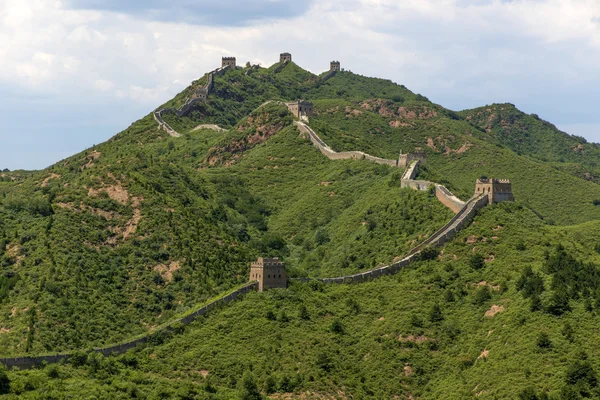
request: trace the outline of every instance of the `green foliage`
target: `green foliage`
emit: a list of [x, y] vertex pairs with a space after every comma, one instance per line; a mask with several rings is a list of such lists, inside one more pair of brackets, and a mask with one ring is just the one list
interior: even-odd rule
[[479, 254], [475, 254], [471, 256], [469, 260], [469, 264], [471, 268], [477, 270], [483, 268], [485, 265], [485, 258], [483, 255]]
[[[159, 130], [150, 114], [110, 140], [40, 172], [12, 172], [0, 182], [0, 328], [0, 348], [3, 356], [46, 353], [77, 349], [67, 364], [24, 371], [0, 372], [0, 389], [23, 398], [146, 398], [255, 398], [276, 392], [325, 393], [347, 398], [468, 398], [479, 394], [497, 398], [577, 398], [597, 395], [595, 342], [600, 301], [600, 257], [592, 244], [600, 242], [596, 146], [561, 134], [539, 118], [520, 115], [512, 106], [492, 107], [497, 119], [484, 109], [456, 114], [389, 81], [340, 72], [325, 82], [292, 63], [281, 69], [231, 70], [215, 79], [215, 90], [207, 104], [197, 104], [189, 115], [164, 117], [183, 136], [172, 139]], [[428, 149], [428, 165], [420, 177], [445, 184], [465, 200], [472, 195], [474, 179], [482, 175], [511, 178], [518, 203], [493, 205], [481, 211], [475, 222], [442, 249], [423, 249], [417, 262], [396, 275], [361, 284], [333, 286], [314, 281], [291, 284], [290, 289], [251, 294], [184, 328], [180, 325], [152, 334], [148, 346], [115, 358], [81, 351], [146, 333], [247, 280], [248, 264], [259, 255], [283, 257], [291, 277], [348, 275], [392, 262], [449, 220], [453, 214], [428, 193], [399, 189], [400, 169], [361, 160], [329, 161], [298, 133], [286, 108], [274, 102], [257, 109], [265, 100], [292, 100], [312, 100], [316, 111], [309, 124], [336, 150], [358, 150], [395, 160], [400, 150]], [[200, 79], [165, 105], [179, 108], [206, 78]], [[568, 361], [575, 348], [587, 348], [591, 359]], [[193, 128], [212, 122], [231, 129], [225, 133]], [[506, 309], [491, 318], [483, 314], [493, 301]], [[487, 348], [490, 358], [477, 358]]]
[[433, 323], [438, 323], [444, 320], [444, 317], [440, 306], [436, 302], [432, 307], [429, 313], [429, 321]]
[[0, 367], [0, 394], [6, 394], [10, 392], [11, 384], [10, 378], [8, 376], [4, 368], [5, 367]]
[[552, 343], [549, 336], [547, 332], [541, 332], [538, 336], [536, 342], [537, 346], [541, 349], [548, 349], [552, 347]]
[[258, 389], [257, 383], [255, 378], [251, 371], [245, 371], [239, 383], [239, 394], [238, 398], [242, 400], [258, 400], [263, 399]]

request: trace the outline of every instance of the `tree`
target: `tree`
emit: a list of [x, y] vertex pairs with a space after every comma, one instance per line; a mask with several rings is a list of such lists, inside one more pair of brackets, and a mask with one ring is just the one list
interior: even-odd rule
[[444, 317], [442, 313], [441, 307], [437, 303], [432, 306], [432, 307], [429, 314], [429, 318], [430, 322], [435, 323], [443, 321]]
[[485, 258], [483, 255], [479, 254], [474, 254], [474, 255], [470, 257], [469, 262], [470, 267], [473, 269], [478, 270], [484, 267], [485, 263]]
[[345, 333], [344, 332], [344, 328], [342, 322], [338, 319], [336, 318], [332, 323], [331, 328], [330, 328], [332, 332], [339, 334]]
[[302, 304], [299, 309], [299, 318], [302, 320], [309, 320], [310, 318], [310, 316], [306, 307], [304, 304]]
[[569, 298], [566, 292], [560, 289], [555, 291], [550, 299], [549, 303], [546, 308], [547, 312], [554, 315], [559, 316], [571, 310], [569, 303]]
[[552, 343], [550, 339], [548, 334], [545, 332], [543, 332], [539, 334], [536, 342], [537, 346], [541, 349], [548, 349], [552, 347]]
[[250, 370], [246, 370], [243, 375], [241, 380], [239, 383], [239, 399], [244, 400], [258, 400], [263, 399], [258, 389], [255, 377]]
[[540, 296], [536, 294], [533, 294], [530, 300], [530, 311], [534, 312], [537, 311], [542, 310], [543, 308], [542, 302]]
[[477, 305], [482, 305], [486, 303], [487, 301], [491, 299], [491, 294], [488, 286], [481, 286], [476, 292], [474, 298], [474, 303]]
[[536, 389], [532, 387], [528, 387], [524, 389], [523, 389], [519, 395], [519, 399], [522, 400], [539, 400]]
[[10, 380], [4, 368], [0, 367], [0, 394], [6, 394], [10, 392]]

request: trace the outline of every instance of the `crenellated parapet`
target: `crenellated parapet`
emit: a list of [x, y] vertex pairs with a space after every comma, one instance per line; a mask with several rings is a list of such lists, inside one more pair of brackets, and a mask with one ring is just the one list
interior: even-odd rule
[[292, 56], [290, 53], [286, 52], [280, 54], [280, 63], [283, 63], [292, 62]]
[[475, 195], [486, 194], [490, 204], [507, 201], [515, 201], [512, 192], [512, 185], [509, 179], [480, 178], [476, 180]]
[[221, 67], [225, 67], [228, 66], [234, 69], [236, 68], [236, 57], [222, 57], [222, 63]]
[[257, 281], [258, 283], [258, 291], [260, 292], [272, 288], [287, 288], [287, 279], [285, 263], [280, 261], [278, 258], [267, 258], [259, 257], [256, 262], [251, 263], [250, 274], [250, 282]]

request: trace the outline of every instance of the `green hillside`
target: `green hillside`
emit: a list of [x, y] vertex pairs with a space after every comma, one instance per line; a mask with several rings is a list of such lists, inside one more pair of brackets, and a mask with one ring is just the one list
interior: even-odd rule
[[[238, 398], [253, 379], [260, 391], [279, 399], [282, 393], [297, 393], [293, 398], [425, 398], [446, 399], [469, 398], [519, 398], [531, 392], [557, 399], [578, 398], [577, 393], [597, 395], [597, 373], [600, 363], [596, 355], [597, 335], [598, 279], [580, 279], [577, 287], [559, 285], [560, 274], [551, 270], [557, 258], [576, 256], [598, 263], [600, 255], [581, 246], [588, 244], [570, 229], [546, 227], [533, 213], [514, 204], [489, 207], [434, 261], [422, 262], [398, 274], [360, 285], [292, 284], [289, 289], [250, 294], [227, 308], [219, 310], [147, 348], [115, 358], [84, 356], [67, 365], [51, 366], [38, 370], [9, 373], [14, 392], [31, 399], [50, 389], [49, 396], [85, 394], [102, 398]], [[585, 274], [586, 267], [596, 277], [600, 271], [598, 264], [580, 268], [575, 265], [570, 273]], [[538, 296], [533, 283], [538, 276], [545, 287]], [[566, 307], [560, 308], [562, 296], [566, 296]], [[523, 273], [529, 265], [534, 275]], [[475, 254], [484, 257], [481, 265]]]
[[[284, 398], [515, 398], [528, 392], [560, 398], [595, 397], [600, 359], [594, 352], [600, 291], [597, 223], [600, 219], [600, 186], [582, 172], [594, 173], [596, 146], [559, 132], [547, 123], [503, 105], [488, 127], [484, 109], [455, 113], [390, 81], [341, 72], [326, 81], [292, 63], [282, 68], [236, 69], [215, 77], [208, 104], [196, 104], [188, 115], [164, 114], [164, 120], [182, 136], [172, 138], [148, 115], [108, 141], [38, 172], [4, 172], [0, 182], [0, 357], [47, 354], [76, 349], [82, 354], [70, 364], [8, 373], [13, 398], [233, 398], [252, 389], [254, 379], [263, 395]], [[517, 204], [490, 206], [433, 260], [423, 261], [394, 276], [363, 284], [336, 286], [293, 283], [289, 289], [250, 295], [174, 333], [157, 335], [149, 346], [117, 358], [86, 355], [86, 349], [119, 342], [151, 331], [211, 298], [246, 282], [250, 262], [263, 255], [284, 258], [290, 277], [328, 277], [351, 274], [392, 262], [445, 224], [454, 215], [430, 193], [399, 188], [402, 170], [361, 160], [328, 160], [298, 131], [283, 101], [312, 100], [315, 112], [309, 124], [334, 151], [358, 150], [391, 160], [408, 151], [425, 150], [429, 160], [419, 176], [445, 185], [466, 201], [473, 193], [475, 180], [483, 175], [511, 179]], [[180, 108], [207, 79], [206, 75], [162, 107]], [[227, 132], [198, 128], [201, 124], [218, 124]], [[492, 318], [483, 314], [505, 307]], [[582, 152], [571, 150], [575, 143], [582, 143]]]

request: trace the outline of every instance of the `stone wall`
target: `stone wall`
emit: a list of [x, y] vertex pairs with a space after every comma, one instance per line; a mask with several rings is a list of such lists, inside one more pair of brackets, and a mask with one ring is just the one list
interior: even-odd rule
[[285, 66], [289, 64], [290, 61], [284, 61], [279, 63], [281, 64], [277, 66], [273, 72], [275, 73], [279, 73]]
[[399, 271], [406, 266], [419, 259], [419, 253], [425, 248], [431, 246], [440, 246], [447, 242], [452, 238], [466, 225], [470, 222], [479, 210], [487, 204], [488, 196], [478, 196], [469, 200], [460, 212], [456, 215], [445, 225], [439, 230], [432, 235], [425, 241], [414, 248], [403, 258], [399, 261], [389, 265], [380, 267], [364, 272], [351, 275], [329, 278], [306, 278], [290, 279], [298, 281], [305, 282], [312, 280], [320, 281], [327, 284], [333, 284], [356, 283], [372, 280], [381, 276], [393, 274]]
[[207, 80], [207, 84], [203, 87], [197, 89], [194, 94], [194, 98], [188, 100], [180, 109], [170, 108], [155, 110], [153, 114], [155, 120], [159, 125], [159, 129], [162, 129], [170, 135], [174, 137], [180, 137], [181, 135], [174, 130], [163, 120], [162, 115], [165, 113], [173, 113], [180, 117], [187, 115], [193, 106], [195, 104], [199, 102], [205, 103], [208, 99], [208, 94], [212, 91], [214, 84], [214, 76], [221, 76], [227, 69], [231, 68], [229, 64], [208, 73]]
[[337, 152], [332, 149], [326, 144], [320, 138], [308, 125], [301, 121], [294, 121], [301, 133], [306, 134], [313, 144], [316, 147], [328, 158], [332, 160], [351, 159], [365, 159], [379, 164], [383, 164], [393, 166], [397, 166], [397, 161], [395, 160], [384, 159], [370, 155], [360, 151]]
[[457, 213], [464, 207], [466, 203], [457, 197], [449, 191], [446, 187], [442, 185], [436, 184], [436, 196], [439, 201], [454, 212]]
[[[241, 288], [223, 297], [219, 298], [184, 317], [170, 322], [168, 325], [144, 336], [119, 344], [95, 349], [93, 350], [106, 356], [113, 354], [117, 355], [125, 352], [147, 342], [152, 335], [164, 330], [171, 330], [174, 323], [180, 323], [184, 325], [188, 325], [200, 316], [205, 315], [208, 311], [231, 302], [242, 295], [258, 288], [258, 282], [250, 282]], [[43, 362], [54, 363], [66, 360], [73, 355], [70, 353], [60, 353], [62, 354], [28, 357], [0, 358], [0, 363], [7, 367], [30, 368], [40, 364]]]

